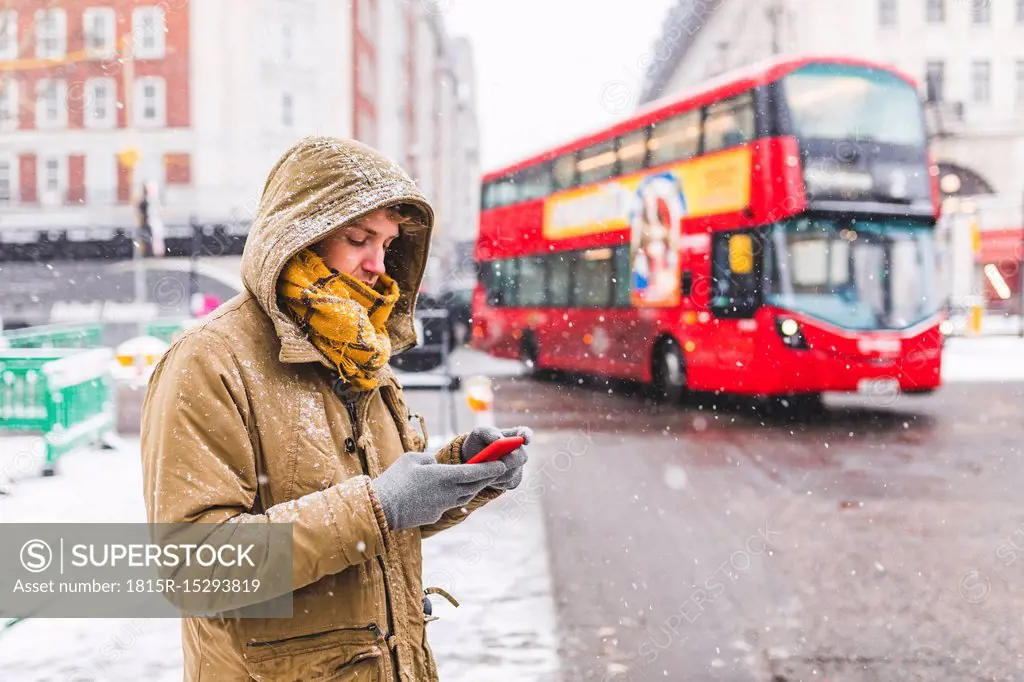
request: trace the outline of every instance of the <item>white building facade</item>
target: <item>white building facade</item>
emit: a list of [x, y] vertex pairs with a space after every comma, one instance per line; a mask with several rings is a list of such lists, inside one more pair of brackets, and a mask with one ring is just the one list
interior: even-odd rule
[[[1024, 208], [1024, 0], [855, 0], [851, 2], [825, 2], [821, 0], [679, 0], [666, 17], [659, 40], [638, 65], [646, 70], [640, 104], [680, 94], [721, 73], [776, 55], [846, 55], [888, 64], [918, 80], [932, 139], [931, 153], [939, 167], [946, 219], [939, 239], [948, 251], [946, 282], [952, 300], [982, 295], [993, 287], [978, 274], [985, 260], [964, 231], [975, 225], [984, 233], [1020, 230]], [[1020, 295], [1019, 270], [1024, 262], [1024, 247], [1003, 248], [995, 258], [1016, 297]]]
[[919, 80], [925, 95], [926, 73], [935, 73], [939, 103], [929, 114], [937, 161], [972, 169], [996, 194], [1020, 195], [1024, 190], [1024, 0], [866, 0], [842, 3], [798, 0], [681, 0], [668, 19], [648, 71], [643, 101], [678, 93], [719, 73], [776, 54], [841, 54], [870, 59], [894, 66]]

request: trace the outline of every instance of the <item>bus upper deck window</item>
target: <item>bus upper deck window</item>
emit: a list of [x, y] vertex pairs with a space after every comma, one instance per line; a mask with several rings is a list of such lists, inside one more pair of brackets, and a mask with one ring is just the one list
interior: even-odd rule
[[518, 185], [518, 201], [524, 201], [533, 200], [547, 196], [552, 190], [552, 176], [550, 164], [545, 163], [525, 169], [516, 175], [516, 181]]
[[594, 145], [580, 152], [577, 166], [580, 184], [604, 180], [612, 177], [616, 174], [617, 158], [613, 140]]
[[704, 144], [703, 151], [706, 153], [739, 145], [754, 139], [756, 131], [753, 99], [750, 93], [746, 93], [712, 105], [707, 108], [707, 114], [704, 125]]
[[683, 113], [677, 116], [655, 124], [652, 129], [648, 146], [651, 166], [688, 159], [698, 154], [701, 130], [700, 110]]
[[646, 130], [641, 129], [624, 135], [619, 139], [618, 148], [618, 156], [621, 174], [629, 174], [643, 169], [646, 164], [647, 149], [646, 140]]
[[571, 188], [576, 185], [576, 161], [575, 154], [566, 154], [556, 159], [553, 164], [553, 170], [554, 190], [558, 191]]

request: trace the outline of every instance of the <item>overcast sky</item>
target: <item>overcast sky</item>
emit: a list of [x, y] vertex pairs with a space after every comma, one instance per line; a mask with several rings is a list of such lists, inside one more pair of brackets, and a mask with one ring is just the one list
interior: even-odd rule
[[473, 43], [478, 82], [477, 103], [481, 127], [482, 165], [486, 172], [627, 116], [636, 107], [643, 65], [648, 59], [667, 11], [677, 0], [637, 0], [627, 3], [608, 0], [421, 0], [428, 10], [443, 14], [448, 33], [467, 36]]

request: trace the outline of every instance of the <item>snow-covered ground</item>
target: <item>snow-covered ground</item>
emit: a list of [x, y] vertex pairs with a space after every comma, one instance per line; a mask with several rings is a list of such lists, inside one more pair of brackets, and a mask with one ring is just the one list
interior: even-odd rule
[[943, 380], [947, 382], [966, 381], [1024, 381], [1024, 339], [1012, 336], [993, 336], [991, 337], [963, 338], [956, 337], [947, 339], [943, 354]]
[[[429, 624], [430, 640], [439, 664], [441, 679], [450, 682], [483, 682], [503, 680], [558, 682], [554, 608], [540, 505], [507, 495], [477, 512], [462, 524], [425, 542], [425, 585], [443, 587], [462, 602], [458, 610], [436, 596], [434, 614], [441, 618]], [[176, 682], [181, 679], [180, 631], [178, 619], [51, 619], [23, 621], [0, 636], [0, 680], [24, 682]], [[0, 494], [0, 522], [145, 522], [137, 441], [125, 441], [119, 450], [92, 450], [73, 454], [60, 461], [56, 478], [42, 478], [35, 474], [43, 463], [39, 438], [0, 438], [0, 480], [13, 479], [7, 495]]]
[[[981, 324], [981, 334], [986, 335], [1011, 335], [1019, 333], [1020, 327], [1020, 315], [987, 314], [983, 316]], [[957, 315], [949, 318], [952, 328], [952, 334], [956, 336], [967, 336], [968, 318], [963, 315]]]

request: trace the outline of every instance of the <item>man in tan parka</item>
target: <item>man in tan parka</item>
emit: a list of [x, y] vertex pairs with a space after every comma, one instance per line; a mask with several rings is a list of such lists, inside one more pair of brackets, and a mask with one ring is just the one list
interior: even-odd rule
[[246, 291], [220, 307], [171, 346], [154, 371], [143, 407], [142, 444], [145, 501], [150, 523], [292, 523], [293, 617], [287, 619], [183, 618], [182, 639], [186, 682], [219, 682], [312, 680], [414, 682], [438, 679], [435, 664], [426, 640], [420, 540], [449, 527], [520, 482], [526, 456], [523, 447], [496, 463], [463, 464], [501, 432], [483, 429], [456, 438], [433, 456], [424, 455], [425, 439], [411, 425], [400, 385], [386, 364], [389, 356], [414, 345], [413, 307], [427, 260], [433, 214], [430, 206], [401, 168], [353, 140], [308, 137], [287, 151], [271, 171], [242, 258], [242, 276]]

